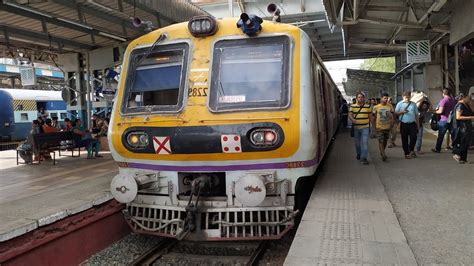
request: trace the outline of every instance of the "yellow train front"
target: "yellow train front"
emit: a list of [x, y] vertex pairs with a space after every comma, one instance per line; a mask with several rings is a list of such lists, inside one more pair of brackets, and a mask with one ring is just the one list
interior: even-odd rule
[[225, 240], [278, 239], [291, 229], [298, 211], [295, 205], [295, 192], [303, 183], [297, 184], [299, 178], [310, 176], [314, 173], [336, 128], [337, 90], [321, 63], [306, 34], [295, 26], [265, 21], [255, 21], [254, 31], [249, 33], [249, 24], [236, 26], [237, 19], [214, 20], [210, 17], [196, 17], [188, 23], [182, 23], [159, 29], [131, 42], [125, 53], [121, 78], [108, 134], [112, 154], [121, 171], [111, 182], [111, 190], [116, 200], [128, 204], [123, 214], [133, 230], [140, 233], [195, 240]]

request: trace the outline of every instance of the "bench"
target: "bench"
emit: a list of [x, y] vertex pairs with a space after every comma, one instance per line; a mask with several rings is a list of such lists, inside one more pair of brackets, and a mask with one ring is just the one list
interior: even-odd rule
[[[74, 136], [73, 132], [69, 131], [62, 131], [58, 132], [35, 134], [31, 134], [32, 140], [32, 149], [35, 154], [39, 154], [48, 153], [48, 154], [53, 153], [53, 165], [55, 165], [56, 151], [58, 151], [61, 157], [61, 150], [69, 150], [72, 152], [71, 157], [77, 157], [80, 156], [80, 148], [78, 148], [79, 156], [74, 156], [74, 151], [75, 147]], [[17, 151], [17, 166], [19, 163], [19, 151]], [[38, 164], [42, 161], [38, 158]]]

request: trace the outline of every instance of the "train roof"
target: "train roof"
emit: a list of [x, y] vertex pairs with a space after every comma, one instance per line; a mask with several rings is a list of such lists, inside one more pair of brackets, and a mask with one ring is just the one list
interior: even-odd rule
[[61, 91], [55, 91], [39, 90], [17, 89], [0, 89], [0, 91], [3, 91], [9, 94], [13, 99], [18, 100], [25, 100], [46, 101], [63, 101], [61, 94]]

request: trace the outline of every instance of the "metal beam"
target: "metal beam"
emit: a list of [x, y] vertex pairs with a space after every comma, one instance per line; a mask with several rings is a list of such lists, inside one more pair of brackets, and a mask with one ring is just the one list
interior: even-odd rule
[[[125, 23], [122, 21], [121, 23], [122, 29], [124, 36], [127, 36], [127, 33]], [[118, 2], [119, 11], [122, 12], [124, 11], [123, 6], [122, 0], [117, 0]]]
[[376, 50], [395, 51], [404, 51], [406, 50], [405, 45], [391, 45], [380, 43], [364, 43], [350, 42], [349, 45], [350, 48], [363, 49]]
[[432, 12], [436, 12], [440, 10], [444, 5], [447, 1], [448, 0], [435, 0], [428, 10], [427, 11], [417, 22], [419, 24], [421, 24], [424, 20], [428, 18], [428, 17]]
[[[387, 42], [389, 45], [393, 43], [399, 33], [402, 29], [404, 27], [398, 26], [396, 26], [393, 30], [389, 37], [388, 36]], [[402, 12], [399, 17], [399, 21], [407, 21], [409, 11], [404, 11], [406, 12]]]
[[[105, 20], [121, 25], [122, 21], [126, 27], [134, 30], [139, 32], [143, 32], [143, 29], [138, 28], [134, 27], [131, 20], [130, 19], [126, 19], [109, 14], [105, 14], [93, 8], [88, 7], [81, 4], [81, 8], [82, 12], [96, 17]], [[75, 0], [49, 0], [56, 4], [66, 7], [67, 7], [74, 10], [77, 9], [76, 2]]]
[[[351, 25], [356, 24], [359, 22], [374, 24], [382, 25], [395, 26], [402, 26], [408, 28], [424, 29], [425, 27], [424, 25], [416, 24], [418, 23], [407, 22], [403, 22], [391, 19], [380, 18], [372, 17], [366, 17], [362, 18], [359, 18], [358, 21], [352, 22], [354, 21], [345, 21], [340, 24], [345, 25]], [[448, 32], [449, 34], [449, 29], [446, 27], [442, 27], [438, 26], [438, 27], [432, 29], [432, 31], [439, 32]]]
[[406, 11], [406, 7], [402, 6], [393, 6], [375, 5], [366, 5], [368, 6], [364, 9], [367, 11], [376, 11], [395, 12], [401, 12]]
[[[48, 14], [45, 14], [40, 11], [18, 5], [6, 2], [4, 0], [0, 0], [0, 10], [14, 14], [48, 23], [78, 31], [93, 35], [99, 35], [101, 31], [80, 23], [60, 18], [54, 17]], [[116, 34], [105, 32], [110, 36], [105, 36], [103, 37], [113, 40], [117, 41], [122, 38], [124, 42], [126, 39], [121, 36], [116, 36], [116, 38], [109, 37]]]
[[357, 20], [359, 16], [358, 1], [359, 0], [353, 0], [354, 2], [354, 9], [353, 7], [354, 13], [354, 20]]
[[[13, 36], [9, 39], [9, 43], [8, 46], [11, 47], [28, 49], [45, 51], [54, 52], [60, 51], [60, 47], [55, 43], [42, 42], [42, 41], [31, 39], [32, 40], [21, 37], [17, 37]], [[76, 49], [72, 48], [61, 48], [64, 50], [70, 51], [74, 51]], [[0, 41], [0, 46], [4, 46], [7, 47], [7, 43]], [[55, 48], [58, 47], [57, 49]]]
[[83, 49], [92, 49], [96, 47], [87, 44], [51, 35], [43, 33], [21, 29], [17, 27], [14, 27], [0, 24], [0, 30], [3, 30], [4, 32], [8, 32], [9, 35], [18, 35], [35, 39], [42, 40], [49, 42], [54, 42], [75, 47]]
[[171, 24], [177, 23], [178, 21], [157, 11], [145, 5], [138, 2], [138, 0], [125, 0], [123, 1], [130, 5], [131, 5], [159, 18], [167, 21]]

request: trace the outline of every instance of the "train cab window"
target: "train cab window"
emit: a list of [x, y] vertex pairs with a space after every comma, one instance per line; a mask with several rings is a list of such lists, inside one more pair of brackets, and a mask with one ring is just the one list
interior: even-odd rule
[[290, 39], [286, 36], [279, 36], [275, 37], [268, 37], [232, 40], [222, 40], [215, 43], [213, 55], [212, 72], [209, 103], [209, 107], [213, 112], [228, 111], [232, 111], [244, 109], [261, 109], [286, 108], [289, 104]]
[[148, 48], [139, 49], [132, 52], [130, 58], [130, 62], [126, 84], [125, 98], [126, 100], [122, 110], [123, 113], [158, 112], [175, 112], [179, 111], [183, 104], [183, 94], [185, 83], [187, 64], [188, 45], [184, 43], [179, 44], [165, 45], [157, 45], [150, 53]]
[[60, 120], [65, 120], [63, 119], [67, 118], [67, 113], [60, 113]]

